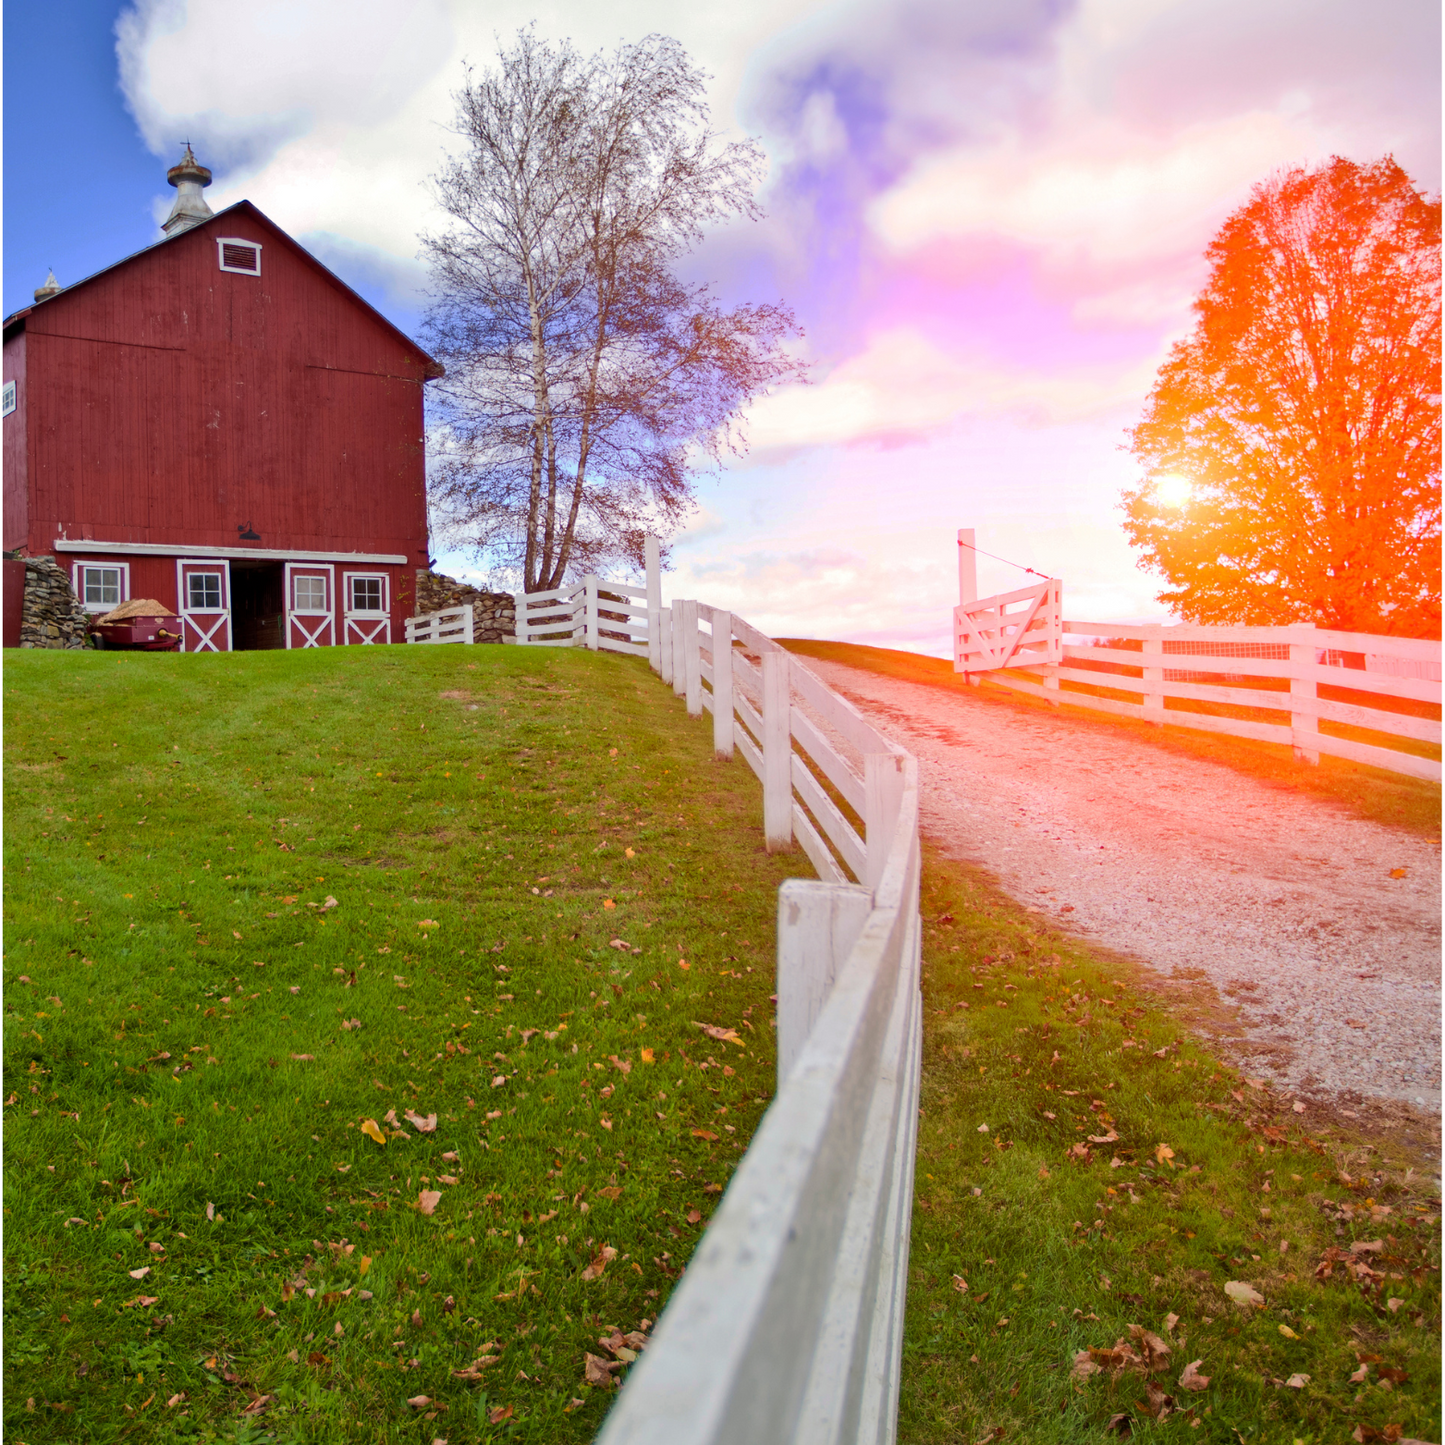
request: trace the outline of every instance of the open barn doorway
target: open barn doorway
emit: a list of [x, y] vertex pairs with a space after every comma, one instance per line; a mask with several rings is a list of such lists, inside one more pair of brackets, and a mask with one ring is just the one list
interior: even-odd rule
[[283, 579], [283, 564], [279, 562], [232, 560], [231, 566], [233, 650], [279, 649], [285, 647]]

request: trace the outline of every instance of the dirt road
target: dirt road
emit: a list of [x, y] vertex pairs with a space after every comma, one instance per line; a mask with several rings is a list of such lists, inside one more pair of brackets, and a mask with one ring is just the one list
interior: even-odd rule
[[1404, 831], [1365, 821], [1312, 797], [1290, 794], [1226, 767], [1142, 745], [1127, 736], [965, 693], [956, 694], [809, 658], [806, 664], [921, 761], [924, 829], [951, 855], [987, 868], [1011, 896], [1071, 931], [1137, 958], [1167, 976], [1204, 978], [1241, 1007], [1242, 1034], [1221, 1044], [1248, 1068], [1306, 1092], [1400, 1100], [1438, 1115], [1440, 1108], [1440, 861], [1438, 845]]

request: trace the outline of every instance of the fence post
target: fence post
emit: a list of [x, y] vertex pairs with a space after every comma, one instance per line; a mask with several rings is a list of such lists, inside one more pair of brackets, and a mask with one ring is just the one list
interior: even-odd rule
[[[1145, 721], [1162, 726], [1164, 720], [1163, 667], [1145, 665], [1142, 669], [1142, 679], [1144, 686], [1142, 701]], [[1144, 659], [1163, 654], [1163, 641], [1159, 636], [1144, 637], [1141, 646]]]
[[764, 774], [764, 825], [766, 850], [771, 853], [788, 848], [792, 841], [792, 797], [789, 657], [779, 649], [762, 653], [762, 691]]
[[958, 558], [960, 593], [959, 599], [960, 605], [965, 607], [978, 600], [976, 556], [976, 530], [971, 528], [958, 530]]
[[782, 883], [779, 890], [777, 958], [777, 1077], [779, 1089], [791, 1070], [831, 992], [836, 976], [862, 931], [872, 907], [871, 891], [861, 886], [792, 879]]
[[891, 753], [864, 755], [866, 876], [864, 881], [870, 890], [877, 888], [885, 867], [890, 841], [902, 802], [903, 780], [900, 755]]
[[1042, 685], [1044, 689], [1054, 695], [1046, 697], [1045, 701], [1052, 707], [1060, 707], [1060, 700], [1057, 695], [1060, 690], [1059, 666], [1055, 664], [1046, 664], [1042, 669]]
[[598, 580], [595, 574], [588, 574], [584, 577], [585, 645], [589, 650], [598, 651]]
[[514, 643], [523, 644], [529, 642], [529, 634], [527, 628], [527, 613], [526, 594], [522, 592], [513, 593], [514, 607]]
[[700, 718], [702, 714], [700, 636], [698, 617], [698, 601], [687, 600], [681, 603], [683, 615], [683, 637], [685, 697], [687, 711], [690, 717]]
[[662, 653], [660, 635], [661, 591], [659, 538], [650, 535], [645, 538], [645, 578], [648, 625], [648, 661], [652, 670], [659, 673], [662, 669]]
[[686, 643], [685, 610], [686, 602], [675, 598], [671, 608], [672, 682], [674, 694], [679, 697], [684, 697], [686, 693], [686, 668], [685, 647]]
[[715, 753], [719, 758], [731, 759], [734, 750], [732, 640], [731, 613], [715, 609], [713, 614], [712, 635], [713, 708], [714, 742]]
[[[1292, 699], [1296, 698], [1316, 700], [1318, 695], [1315, 679], [1294, 675], [1317, 666], [1317, 651], [1313, 642], [1291, 642], [1289, 646], [1290, 694]], [[1319, 719], [1316, 713], [1291, 710], [1293, 753], [1295, 760], [1313, 766], [1320, 765], [1320, 752], [1309, 746], [1311, 734], [1319, 735]], [[1297, 624], [1299, 630], [1313, 632], [1316, 624]]]
[[[976, 529], [958, 529], [959, 608], [963, 609], [978, 600], [976, 553]], [[953, 631], [954, 671], [963, 672], [966, 683], [973, 686], [981, 686], [981, 674], [964, 669], [959, 647], [959, 619], [957, 611], [954, 615]]]
[[673, 675], [672, 660], [672, 608], [660, 608], [657, 613], [658, 619], [658, 669], [661, 681], [665, 684], [671, 684]]

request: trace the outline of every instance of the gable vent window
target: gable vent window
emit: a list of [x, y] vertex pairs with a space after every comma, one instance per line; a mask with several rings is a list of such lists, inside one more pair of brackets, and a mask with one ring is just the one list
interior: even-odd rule
[[259, 277], [261, 268], [261, 245], [238, 238], [218, 238], [220, 270]]

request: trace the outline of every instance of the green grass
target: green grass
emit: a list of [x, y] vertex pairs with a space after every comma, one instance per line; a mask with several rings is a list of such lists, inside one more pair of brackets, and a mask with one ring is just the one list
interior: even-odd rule
[[[592, 1437], [611, 1393], [584, 1383], [585, 1354], [612, 1359], [598, 1338], [645, 1329], [661, 1308], [773, 1090], [772, 1010], [775, 888], [800, 862], [763, 853], [758, 788], [743, 762], [715, 763], [710, 736], [639, 663], [577, 651], [435, 647], [194, 656], [10, 652], [6, 662], [5, 1431], [13, 1442], [217, 1439], [558, 1442]], [[706, 1037], [694, 1022], [737, 1029], [745, 1048]], [[470, 1383], [453, 1375], [478, 1357], [497, 1357]], [[438, 1118], [434, 1133], [407, 1124], [406, 1111]], [[441, 1193], [431, 1217], [417, 1207], [426, 1189]], [[358, 1127], [376, 1120], [384, 1146]]]
[[[1437, 841], [1441, 835], [1441, 785], [1324, 755], [1317, 767], [1295, 761], [1291, 747], [1189, 730], [1186, 726], [1159, 727], [1136, 719], [1107, 715], [1065, 703], [1060, 708], [985, 679], [980, 687], [971, 687], [953, 670], [950, 662], [917, 654], [844, 643], [779, 638], [783, 646], [798, 655], [836, 662], [914, 683], [968, 693], [973, 699], [1025, 711], [1061, 713], [1079, 726], [1126, 733], [1147, 746], [1228, 766], [1282, 790], [1307, 794], [1342, 807], [1367, 820], [1400, 827]], [[1328, 729], [1375, 744], [1389, 743], [1411, 752], [1438, 755], [1440, 749], [1330, 723]], [[1278, 715], [1257, 709], [1229, 708], [1191, 702], [1190, 709], [1218, 714], [1251, 712], [1263, 720], [1278, 721]], [[1131, 702], [1138, 696], [1109, 688], [1102, 681], [1096, 692]], [[1330, 688], [1331, 694], [1356, 703], [1366, 701], [1363, 695]], [[1403, 706], [1396, 710], [1418, 712], [1417, 706]], [[1065, 683], [1064, 698], [1075, 684]]]
[[[1397, 1136], [1366, 1135], [1344, 1118], [1252, 1085], [1193, 1045], [1142, 969], [1102, 958], [1029, 917], [968, 868], [926, 850], [923, 900], [925, 1045], [900, 1435], [910, 1445], [999, 1439], [1056, 1442], [1113, 1439], [1104, 1429], [1115, 1414], [1128, 1414], [1134, 1437], [1196, 1441], [1325, 1442], [1440, 1437], [1439, 1163]], [[1162, 1336], [1172, 1353], [1153, 1377], [1174, 1400], [1174, 1413], [1151, 1420], [1143, 1371], [1104, 1369], [1082, 1382], [1070, 1378], [1077, 1352], [1131, 1342], [1131, 1324]], [[1326, 1251], [1379, 1240], [1382, 1249], [1360, 1255], [1379, 1276], [1356, 1282], [1336, 1263], [1331, 1279], [1315, 1278]], [[1253, 1285], [1264, 1305], [1240, 1306], [1223, 1292], [1230, 1281]], [[1175, 1384], [1192, 1360], [1212, 1383], [1197, 1394]], [[1365, 1380], [1350, 1381], [1363, 1359], [1372, 1360]], [[1303, 1389], [1280, 1383], [1309, 1374]]]

